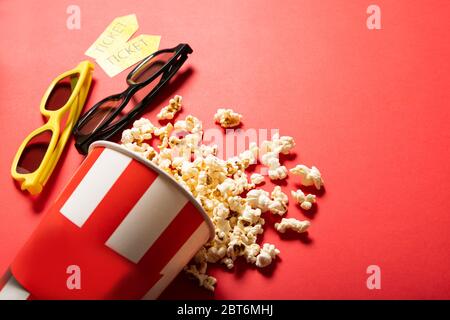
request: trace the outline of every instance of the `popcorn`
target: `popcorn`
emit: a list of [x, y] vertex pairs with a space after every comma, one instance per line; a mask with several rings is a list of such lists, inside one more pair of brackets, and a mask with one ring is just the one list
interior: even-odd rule
[[240, 214], [241, 214], [245, 211], [247, 200], [239, 196], [232, 196], [234, 197], [229, 197], [227, 200], [230, 210], [231, 210]]
[[164, 107], [157, 115], [158, 120], [168, 120], [173, 119], [176, 113], [181, 110], [182, 106], [182, 97], [178, 95], [177, 94], [174, 98], [170, 99], [169, 104], [169, 105]]
[[134, 141], [142, 142], [145, 140], [150, 140], [152, 137], [152, 132], [154, 131], [143, 131], [146, 130], [138, 127], [133, 127], [133, 128], [123, 131], [122, 136], [121, 142], [124, 144], [131, 143]]
[[168, 147], [167, 146], [169, 145], [169, 136], [173, 130], [174, 128], [172, 124], [170, 123], [167, 124], [167, 125], [160, 128], [155, 128], [154, 133], [154, 135], [158, 136], [161, 141], [161, 143], [158, 147], [159, 149], [163, 149]]
[[[261, 174], [253, 173], [248, 177], [246, 171], [252, 164], [257, 164], [259, 155], [262, 164], [268, 168], [268, 175], [271, 180], [286, 179], [289, 170], [280, 163], [280, 154], [287, 154], [296, 146], [292, 137], [275, 134], [270, 141], [263, 141], [260, 147], [255, 143], [250, 143], [249, 148], [236, 156], [224, 160], [217, 158], [218, 150], [217, 145], [206, 145], [202, 144], [203, 134], [202, 122], [190, 114], [184, 119], [159, 127], [155, 126], [148, 120], [143, 118], [134, 122], [132, 128], [123, 131], [121, 141], [123, 146], [149, 160], [169, 174], [198, 201], [210, 218], [214, 226], [214, 238], [200, 249], [185, 269], [186, 273], [198, 280], [199, 285], [213, 291], [217, 279], [206, 274], [209, 263], [219, 263], [232, 270], [235, 262], [239, 257], [261, 268], [268, 266], [280, 252], [274, 245], [266, 243], [261, 248], [257, 239], [264, 231], [265, 220], [262, 215], [267, 211], [282, 216], [286, 214], [288, 205], [288, 197], [279, 186], [275, 186], [271, 193], [255, 187], [265, 181]], [[303, 184], [321, 186], [323, 182], [317, 169], [298, 166], [290, 171], [300, 176]], [[215, 121], [225, 128], [239, 125], [242, 116], [229, 109], [219, 109], [215, 116]], [[283, 218], [280, 223], [275, 223], [275, 228], [282, 233], [289, 229], [303, 233], [310, 225], [309, 221], [301, 221]], [[182, 97], [176, 95], [158, 115], [158, 119], [172, 119], [181, 108]], [[314, 195], [305, 195], [299, 190], [291, 193], [304, 209], [316, 201]], [[149, 143], [151, 139], [161, 140], [156, 151]]]
[[201, 133], [202, 131], [202, 122], [197, 118], [191, 115], [189, 115], [184, 119], [186, 120], [182, 120], [175, 122], [174, 127], [175, 130], [179, 131], [183, 131], [191, 133]]
[[227, 251], [227, 256], [232, 259], [234, 260], [239, 256], [244, 254], [246, 247], [246, 246], [250, 244], [250, 241], [246, 235], [244, 230], [241, 226], [237, 225], [235, 225], [232, 232], [228, 246]]
[[295, 142], [293, 138], [289, 136], [284, 136], [280, 137], [278, 133], [275, 133], [272, 137], [271, 141], [267, 141], [267, 140], [262, 143], [261, 149], [263, 149], [266, 153], [271, 152], [278, 155], [278, 154], [282, 153], [283, 154], [288, 154], [295, 146]]
[[227, 178], [226, 180], [219, 185], [217, 186], [217, 190], [219, 190], [222, 195], [223, 196], [232, 195], [236, 195], [235, 191], [236, 185], [235, 181], [233, 179], [229, 178]]
[[199, 286], [201, 286], [205, 288], [210, 291], [214, 291], [215, 289], [214, 285], [216, 284], [217, 280], [213, 277], [200, 272], [195, 265], [190, 265], [189, 267], [185, 267], [185, 271], [192, 276], [198, 280], [199, 284]]
[[211, 263], [215, 263], [217, 262], [224, 257], [227, 253], [227, 247], [224, 245], [219, 241], [220, 242], [215, 243], [215, 246], [212, 246], [208, 248], [207, 255], [207, 262]]
[[280, 223], [275, 223], [275, 227], [278, 232], [283, 233], [290, 229], [298, 233], [301, 233], [306, 232], [310, 225], [310, 222], [306, 220], [305, 221], [301, 221], [294, 218], [283, 218]]
[[273, 152], [266, 152], [268, 153], [264, 153], [261, 157], [261, 162], [266, 166], [272, 169], [275, 169], [279, 167], [280, 166], [279, 157], [279, 153]]
[[266, 267], [272, 263], [272, 262], [280, 252], [273, 244], [265, 243], [261, 249], [259, 254], [257, 255], [256, 259], [256, 263], [255, 263], [257, 267], [262, 268]]
[[234, 267], [234, 263], [233, 259], [226, 257], [221, 260], [221, 264], [222, 262], [227, 268], [228, 269], [232, 269]]
[[183, 161], [181, 165], [181, 177], [186, 181], [192, 179], [197, 179], [199, 174], [199, 171], [191, 162]]
[[259, 208], [263, 212], [267, 212], [272, 201], [269, 197], [269, 193], [265, 191], [260, 189], [253, 189], [248, 192], [247, 195], [246, 199], [249, 205], [254, 208]]
[[229, 210], [223, 206], [223, 204], [213, 209], [214, 211], [212, 221], [214, 222], [215, 228], [215, 233], [218, 240], [223, 240], [227, 239], [231, 230], [231, 226], [228, 220]]
[[280, 166], [274, 169], [269, 169], [268, 174], [270, 179], [273, 180], [281, 180], [286, 178], [288, 173], [287, 168], [284, 166]]
[[275, 214], [282, 216], [287, 212], [287, 206], [280, 202], [276, 201], [272, 201], [269, 206], [269, 211]]
[[290, 172], [296, 175], [300, 176], [301, 184], [305, 186], [309, 186], [313, 185], [317, 188], [316, 189], [320, 190], [324, 183], [320, 172], [316, 167], [312, 166], [311, 169], [304, 165], [295, 165], [297, 166], [291, 169], [290, 168]]
[[281, 187], [280, 186], [276, 186], [273, 191], [272, 190], [271, 196], [273, 200], [269, 205], [269, 209], [273, 214], [277, 214], [281, 216], [285, 214], [287, 210], [288, 198], [288, 196], [281, 191]]
[[201, 144], [198, 149], [199, 150], [196, 150], [199, 156], [204, 157], [211, 155], [216, 156], [218, 152], [218, 147], [219, 146], [215, 145], [210, 146]]
[[251, 208], [250, 206], [246, 206], [241, 216], [239, 216], [238, 220], [241, 221], [243, 221], [250, 225], [256, 224], [258, 221], [261, 215], [261, 211], [259, 208], [255, 209]]
[[124, 144], [132, 144], [135, 139], [135, 137], [132, 132], [131, 129], [126, 129], [128, 130], [124, 130], [122, 133], [121, 143]]
[[149, 160], [152, 160], [157, 154], [153, 147], [145, 143], [141, 143], [140, 145], [135, 142], [131, 142], [133, 143], [125, 143], [124, 145], [126, 148], [139, 154], [143, 157]]
[[261, 160], [262, 163], [269, 168], [268, 173], [270, 180], [281, 180], [286, 178], [288, 174], [288, 170], [285, 166], [281, 166], [279, 159], [279, 153], [288, 154], [295, 145], [295, 143], [292, 137], [286, 136], [279, 137], [279, 134], [274, 134], [271, 141], [265, 141], [262, 143], [261, 150], [262, 153]]
[[277, 151], [279, 153], [285, 154], [289, 154], [290, 150], [294, 148], [295, 146], [295, 142], [293, 138], [289, 136], [285, 136], [279, 137], [279, 133], [276, 133], [272, 138], [272, 149]]
[[263, 218], [260, 218], [259, 223], [254, 225], [255, 226], [248, 226], [244, 228], [246, 232], [248, 237], [251, 239], [255, 238], [256, 240], [257, 235], [262, 234], [264, 230], [263, 231], [262, 224], [263, 226], [265, 222]]
[[134, 122], [132, 128], [123, 131], [121, 141], [124, 144], [130, 144], [136, 141], [137, 142], [141, 143], [145, 140], [150, 140], [154, 131], [156, 127], [147, 119], [139, 119]]
[[214, 117], [215, 122], [220, 124], [223, 128], [229, 128], [238, 126], [240, 124], [242, 117], [243, 116], [235, 112], [231, 109], [218, 109]]
[[311, 194], [305, 195], [302, 190], [298, 189], [300, 190], [295, 191], [291, 191], [291, 194], [293, 198], [297, 201], [304, 210], [309, 210], [312, 206], [312, 204], [316, 202], [316, 196]]
[[[145, 118], [143, 118], [136, 120], [133, 124], [133, 128], [138, 129], [143, 135], [146, 134], [153, 133], [154, 131], [157, 127], [152, 124], [149, 120]], [[148, 136], [148, 137], [143, 140], [147, 140], [151, 138], [151, 135]]]
[[255, 185], [262, 184], [264, 181], [264, 176], [260, 174], [256, 173], [253, 173], [250, 177], [251, 183]]
[[257, 257], [259, 255], [260, 251], [260, 247], [258, 244], [254, 243], [246, 247], [244, 255], [247, 262], [250, 263], [256, 263]]
[[249, 148], [249, 150], [247, 150], [241, 153], [238, 157], [239, 159], [242, 163], [244, 167], [245, 168], [246, 168], [253, 164], [256, 164], [257, 162], [258, 153], [259, 149], [256, 144], [257, 143], [250, 143]]
[[288, 197], [284, 192], [283, 194], [282, 190], [280, 186], [275, 186], [271, 194], [271, 196], [274, 201], [278, 201], [284, 203], [284, 204], [288, 204]]

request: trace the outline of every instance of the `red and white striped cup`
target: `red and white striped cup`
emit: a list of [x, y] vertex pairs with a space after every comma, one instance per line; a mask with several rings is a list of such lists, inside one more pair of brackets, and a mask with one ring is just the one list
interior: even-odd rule
[[[167, 174], [147, 160], [115, 143], [101, 141], [93, 144], [87, 157], [46, 214], [38, 227], [12, 263], [10, 277], [0, 285], [0, 299], [156, 299], [194, 255], [215, 233], [210, 219], [198, 203], [189, 193]], [[76, 287], [69, 284], [78, 276]]]

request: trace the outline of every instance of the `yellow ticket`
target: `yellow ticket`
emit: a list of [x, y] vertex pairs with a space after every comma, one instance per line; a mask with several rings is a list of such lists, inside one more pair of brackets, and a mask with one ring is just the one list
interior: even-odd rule
[[140, 35], [118, 47], [108, 50], [108, 53], [103, 57], [96, 60], [96, 61], [105, 72], [111, 77], [113, 77], [124, 70], [158, 50], [161, 36], [153, 35], [147, 35]]
[[135, 14], [129, 15], [115, 18], [108, 26], [105, 30], [84, 54], [91, 57], [95, 59], [99, 59], [105, 57], [108, 53], [108, 52], [116, 47], [121, 46], [137, 31], [139, 27], [137, 19]]

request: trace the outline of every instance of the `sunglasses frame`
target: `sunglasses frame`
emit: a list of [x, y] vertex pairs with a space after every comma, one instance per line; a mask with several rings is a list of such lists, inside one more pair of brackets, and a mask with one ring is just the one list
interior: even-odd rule
[[[112, 137], [146, 109], [151, 100], [160, 90], [175, 74], [184, 63], [193, 51], [188, 44], [179, 44], [178, 46], [171, 48], [157, 51], [147, 57], [140, 63], [128, 74], [127, 79], [128, 88], [121, 93], [108, 96], [97, 103], [86, 113], [80, 118], [74, 129], [75, 145], [80, 154], [87, 155], [90, 144], [98, 140], [106, 140]], [[86, 135], [81, 134], [80, 128], [89, 121], [98, 109], [107, 101], [123, 99], [116, 110], [106, 117], [98, 127], [90, 133]], [[132, 79], [151, 59], [163, 53], [173, 53], [173, 57], [162, 66], [157, 72], [141, 83], [135, 83]], [[126, 114], [122, 116], [119, 120], [113, 122], [119, 115], [122, 110], [127, 106], [134, 94], [154, 81], [162, 75], [159, 82], [149, 93]]]
[[[82, 110], [88, 94], [92, 79], [92, 73], [94, 66], [90, 61], [86, 60], [80, 63], [74, 69], [64, 72], [53, 80], [41, 99], [40, 106], [40, 113], [47, 118], [47, 122], [42, 126], [34, 130], [24, 139], [14, 157], [11, 167], [11, 174], [13, 178], [21, 183], [21, 190], [27, 190], [33, 195], [40, 193], [51, 175], [60, 157], [68, 139]], [[29, 173], [19, 173], [17, 169], [19, 161], [29, 142], [38, 135], [49, 130], [52, 135], [45, 154], [36, 170]], [[67, 102], [61, 107], [55, 110], [50, 110], [46, 109], [46, 104], [48, 99], [58, 83], [64, 78], [72, 76], [78, 74], [78, 79]], [[64, 128], [61, 132], [61, 122], [66, 113], [70, 111]]]

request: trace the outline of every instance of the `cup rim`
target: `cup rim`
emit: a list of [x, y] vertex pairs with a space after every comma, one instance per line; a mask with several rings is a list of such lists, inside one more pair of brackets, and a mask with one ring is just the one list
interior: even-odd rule
[[136, 160], [150, 168], [166, 178], [180, 190], [197, 209], [203, 217], [207, 224], [210, 231], [210, 236], [208, 241], [210, 241], [214, 238], [215, 234], [215, 230], [210, 217], [209, 217], [200, 204], [190, 193], [173, 178], [169, 174], [158, 167], [147, 159], [132, 151], [119, 144], [113, 142], [102, 140], [93, 142], [89, 147], [88, 152], [89, 154], [92, 150], [97, 147], [101, 147], [108, 148], [126, 155]]

